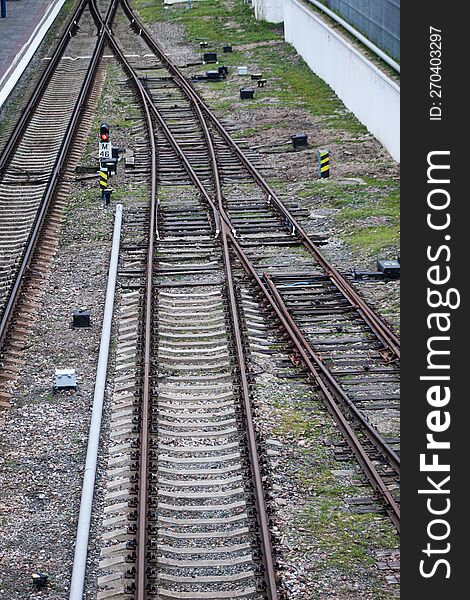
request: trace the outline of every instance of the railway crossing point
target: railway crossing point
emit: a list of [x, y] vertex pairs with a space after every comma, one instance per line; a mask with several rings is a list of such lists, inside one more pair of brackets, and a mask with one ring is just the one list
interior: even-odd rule
[[329, 150], [318, 150], [318, 173], [320, 178], [328, 178], [330, 173], [330, 155]]

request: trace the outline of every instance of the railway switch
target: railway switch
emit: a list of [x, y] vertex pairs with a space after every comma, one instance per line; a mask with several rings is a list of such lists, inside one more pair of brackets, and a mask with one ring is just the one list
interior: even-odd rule
[[80, 309], [72, 313], [72, 326], [75, 328], [91, 328], [90, 315], [90, 311]]
[[75, 369], [56, 369], [55, 374], [55, 382], [53, 387], [54, 391], [77, 390], [76, 373]]
[[368, 271], [357, 271], [354, 269], [351, 270], [351, 274], [356, 281], [368, 281], [379, 280], [377, 281], [400, 279], [400, 263], [396, 260], [391, 260], [379, 259], [377, 262], [377, 271], [370, 272]]
[[251, 88], [241, 88], [240, 91], [240, 99], [253, 99], [254, 95], [254, 90]]
[[299, 150], [303, 150], [307, 148], [307, 142], [308, 136], [305, 134], [296, 134], [292, 136], [291, 137], [293, 149], [297, 151]]

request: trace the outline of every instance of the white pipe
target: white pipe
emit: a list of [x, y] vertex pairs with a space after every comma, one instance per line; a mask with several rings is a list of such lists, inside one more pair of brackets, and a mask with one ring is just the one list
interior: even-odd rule
[[396, 71], [400, 74], [400, 65], [369, 40], [366, 37], [335, 13], [316, 0], [307, 0], [313, 4], [348, 31], [373, 52]]
[[116, 209], [112, 248], [109, 270], [99, 355], [95, 382], [94, 395], [83, 483], [80, 508], [75, 545], [75, 551], [69, 600], [82, 600], [85, 575], [91, 517], [101, 424], [107, 369], [113, 312], [122, 219], [122, 204], [117, 204]]

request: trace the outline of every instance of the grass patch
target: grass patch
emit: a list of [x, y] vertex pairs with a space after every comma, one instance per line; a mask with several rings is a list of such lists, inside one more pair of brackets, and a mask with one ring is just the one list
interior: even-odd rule
[[380, 226], [366, 227], [348, 235], [347, 238], [349, 242], [353, 247], [366, 249], [369, 254], [376, 254], [380, 251], [388, 247], [398, 245], [399, 241], [399, 233], [398, 228], [384, 225]]
[[[151, 4], [146, 0], [134, 0], [134, 5], [146, 23], [157, 21], [177, 23], [184, 27], [188, 41], [194, 43], [205, 40], [213, 45], [233, 44], [234, 53], [223, 55], [223, 61], [228, 65], [254, 63], [269, 81], [269, 88], [256, 90], [256, 101], [245, 104], [250, 110], [263, 109], [270, 104], [304, 108], [316, 116], [323, 117], [326, 126], [347, 131], [354, 134], [366, 133], [366, 129], [344, 105], [325, 82], [313, 73], [305, 62], [288, 43], [283, 42], [282, 26], [255, 20], [251, 6], [238, 0], [229, 3], [222, 0], [202, 0], [194, 4], [193, 9], [188, 9], [186, 4], [164, 7], [160, 0]], [[211, 103], [215, 108], [222, 111], [232, 109], [235, 98], [227, 98], [227, 89], [216, 84], [213, 89], [220, 89], [220, 98]], [[255, 43], [262, 45], [240, 50], [241, 46]], [[266, 45], [268, 41], [276, 44]]]
[[373, 514], [351, 514], [341, 509], [341, 500], [330, 497], [324, 497], [319, 505], [309, 505], [302, 514], [301, 520], [311, 535], [315, 537], [321, 551], [328, 553], [328, 560], [329, 564], [346, 570], [371, 567], [376, 561], [376, 557], [371, 551], [371, 547], [377, 549], [384, 548], [389, 549], [398, 547], [398, 539], [392, 527], [383, 518]]
[[161, 0], [151, 3], [146, 0], [134, 0], [134, 5], [146, 22], [163, 21], [181, 23], [185, 28], [189, 40], [194, 42], [203, 40], [213, 42], [220, 42], [237, 45], [269, 40], [282, 39], [282, 28], [263, 21], [256, 21], [250, 6], [238, 0], [232, 4], [228, 5], [218, 0], [203, 0], [195, 2], [192, 9], [188, 9], [186, 4], [173, 5], [165, 7]]
[[395, 179], [378, 179], [370, 177], [362, 177], [363, 185], [356, 183], [338, 183], [333, 180], [308, 182], [298, 196], [304, 198], [321, 199], [322, 205], [337, 209], [335, 217], [342, 230], [342, 237], [356, 249], [363, 249], [369, 254], [376, 254], [387, 247], [395, 246], [399, 243], [400, 221], [400, 206], [399, 181]]

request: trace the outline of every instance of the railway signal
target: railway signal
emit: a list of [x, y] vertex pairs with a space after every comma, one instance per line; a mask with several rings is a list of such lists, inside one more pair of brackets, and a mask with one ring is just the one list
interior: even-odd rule
[[106, 123], [102, 123], [100, 127], [100, 138], [102, 142], [108, 142], [109, 140], [109, 125]]
[[109, 176], [116, 173], [117, 161], [117, 148], [113, 149], [110, 137], [109, 125], [103, 121], [100, 126], [100, 139], [98, 153], [100, 165], [100, 170], [107, 170], [107, 176]]

